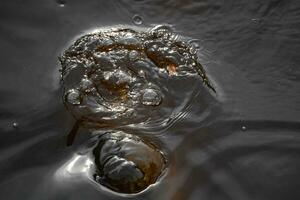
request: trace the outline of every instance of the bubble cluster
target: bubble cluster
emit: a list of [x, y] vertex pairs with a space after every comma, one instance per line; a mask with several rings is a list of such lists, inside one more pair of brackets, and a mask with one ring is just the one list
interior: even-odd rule
[[[187, 103], [186, 99], [193, 95], [190, 88], [185, 88], [184, 80], [190, 83], [198, 83], [200, 77], [205, 85], [214, 91], [197, 57], [198, 45], [174, 33], [169, 26], [157, 26], [150, 29], [141, 29], [117, 28], [105, 29], [83, 36], [74, 42], [60, 57], [64, 104], [77, 120], [68, 137], [68, 145], [72, 144], [79, 126], [83, 126], [93, 131], [104, 127], [110, 130], [122, 125], [143, 124], [156, 120], [161, 122], [177, 113], [180, 113]], [[166, 166], [166, 161], [163, 153], [152, 144], [135, 135], [125, 133], [121, 131], [113, 131], [100, 136], [93, 153], [95, 168], [93, 175], [94, 181], [114, 191], [121, 193], [139, 193], [158, 180]], [[142, 20], [138, 15], [134, 20], [136, 24], [141, 24]], [[196, 78], [191, 80], [191, 76]]]
[[74, 116], [78, 119], [92, 123], [110, 122], [116, 120], [120, 123], [128, 123], [128, 118], [132, 122], [138, 122], [145, 121], [147, 117], [139, 115], [139, 113], [146, 113], [154, 107], [161, 105], [165, 100], [164, 96], [167, 92], [163, 85], [165, 80], [175, 77], [179, 78], [191, 74], [199, 74], [206, 85], [212, 88], [206, 76], [202, 67], [198, 61], [197, 56], [189, 44], [177, 35], [173, 33], [169, 27], [165, 26], [158, 26], [148, 30], [136, 30], [123, 28], [107, 29], [83, 36], [67, 49], [60, 58], [62, 79], [64, 90], [64, 103]]
[[121, 131], [116, 131], [114, 132], [106, 133], [105, 135], [101, 136], [96, 147], [93, 151], [95, 158], [96, 169], [93, 176], [95, 181], [115, 191], [122, 193], [137, 193], [145, 189], [150, 185], [156, 182], [156, 180], [160, 177], [166, 166], [166, 161], [162, 152], [161, 152], [153, 145], [143, 140], [135, 135], [127, 134]]

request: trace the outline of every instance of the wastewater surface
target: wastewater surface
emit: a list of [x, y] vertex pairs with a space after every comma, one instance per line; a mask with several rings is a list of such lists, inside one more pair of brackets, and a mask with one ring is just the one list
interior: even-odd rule
[[52, 199], [95, 199], [112, 200], [117, 199], [206, 200], [299, 199], [300, 173], [300, 56], [300, 2], [295, 0], [240, 1], [230, 0], [201, 1], [161, 0], [97, 1], [61, 0], [29, 1], [16, 0], [0, 2], [0, 38], [1, 42], [0, 95], [0, 199]]

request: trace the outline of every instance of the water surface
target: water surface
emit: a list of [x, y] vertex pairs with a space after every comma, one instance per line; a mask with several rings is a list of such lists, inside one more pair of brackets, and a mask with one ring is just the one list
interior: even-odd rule
[[[163, 128], [159, 126], [143, 129], [143, 136], [159, 144], [167, 153], [170, 165], [168, 174], [154, 187], [131, 199], [192, 199], [262, 199], [299, 199], [300, 137], [300, 80], [299, 60], [300, 42], [300, 3], [295, 0], [239, 1], [235, 0], [199, 1], [164, 0], [114, 1], [74, 1], [35, 0], [29, 1], [16, 0], [0, 2], [0, 34], [2, 59], [0, 93], [0, 128], [1, 132], [0, 151], [0, 199], [117, 199], [124, 198], [101, 188], [80, 176], [72, 176], [68, 178], [57, 178], [57, 171], [75, 156], [89, 138], [89, 134], [79, 134], [73, 146], [67, 148], [66, 141], [67, 135], [74, 123], [72, 116], [67, 112], [62, 103], [58, 56], [78, 37], [97, 28], [106, 26], [131, 25], [142, 27], [154, 24], [171, 24], [178, 34], [193, 38], [198, 50], [199, 58], [217, 92], [214, 96], [201, 86], [183, 109], [168, 126]], [[193, 84], [187, 80], [177, 89], [192, 88]]]

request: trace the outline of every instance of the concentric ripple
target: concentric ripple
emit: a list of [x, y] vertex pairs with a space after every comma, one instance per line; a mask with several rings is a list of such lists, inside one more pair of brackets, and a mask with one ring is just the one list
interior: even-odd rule
[[164, 26], [158, 26], [148, 30], [138, 30], [123, 28], [114, 28], [102, 30], [95, 33], [85, 35], [80, 38], [64, 52], [60, 59], [62, 67], [61, 71], [64, 90], [64, 102], [66, 106], [76, 118], [95, 127], [100, 124], [130, 124], [143, 122], [150, 119], [161, 118], [165, 118], [171, 114], [173, 110], [181, 105], [183, 101], [178, 99], [178, 93], [183, 96], [189, 96], [190, 92], [189, 88], [180, 91], [176, 94], [172, 92], [177, 84], [182, 84], [180, 80], [196, 75], [201, 78], [206, 85], [213, 90], [207, 78], [203, 69], [198, 60], [193, 46], [189, 46], [186, 40], [171, 31], [170, 27]]

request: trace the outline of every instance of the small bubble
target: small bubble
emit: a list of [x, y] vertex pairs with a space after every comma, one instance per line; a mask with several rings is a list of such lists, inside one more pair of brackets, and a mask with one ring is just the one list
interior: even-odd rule
[[253, 18], [250, 20], [254, 23], [258, 24], [262, 21], [261, 20], [257, 18]]
[[99, 175], [95, 175], [95, 179], [98, 183], [100, 181], [101, 177]]
[[131, 35], [127, 35], [126, 37], [122, 37], [118, 39], [120, 40], [116, 41], [121, 44], [130, 45], [137, 45], [139, 44], [139, 40], [133, 36]]
[[112, 73], [109, 73], [109, 76], [106, 76], [105, 78], [110, 81], [112, 82], [112, 84], [120, 85], [123, 84], [127, 84], [131, 82], [132, 78], [128, 73], [122, 70], [116, 70]]
[[133, 23], [136, 25], [141, 25], [143, 22], [142, 16], [141, 18], [139, 15], [134, 15], [132, 18]]
[[16, 129], [20, 126], [19, 125], [17, 122], [13, 122], [12, 126], [14, 126], [12, 127]]
[[154, 89], [150, 88], [151, 89], [146, 89], [143, 94], [142, 98], [142, 102], [144, 105], [151, 106], [155, 106], [159, 105], [162, 99], [160, 92]]
[[243, 131], [246, 131], [247, 130], [246, 126], [243, 126], [241, 127]]
[[91, 88], [92, 84], [93, 85], [92, 81], [86, 78], [85, 78], [81, 80], [80, 86], [82, 90], [89, 90], [87, 89]]
[[68, 91], [67, 94], [67, 102], [68, 102], [74, 105], [78, 105], [81, 104], [80, 94], [78, 90], [72, 89]]
[[250, 23], [250, 27], [254, 29], [259, 29], [261, 26], [263, 22], [262, 20], [257, 18], [252, 18], [254, 19], [251, 19]]
[[129, 55], [129, 59], [133, 61], [138, 59], [139, 55], [140, 54], [136, 51], [134, 50], [130, 52], [129, 51], [128, 57]]
[[156, 33], [157, 34], [159, 32], [167, 32], [165, 33], [169, 32], [173, 32], [173, 30], [172, 26], [168, 25], [158, 25], [153, 28], [151, 30], [152, 33]]
[[139, 76], [145, 78], [145, 72], [142, 70], [141, 69], [138, 73]]

